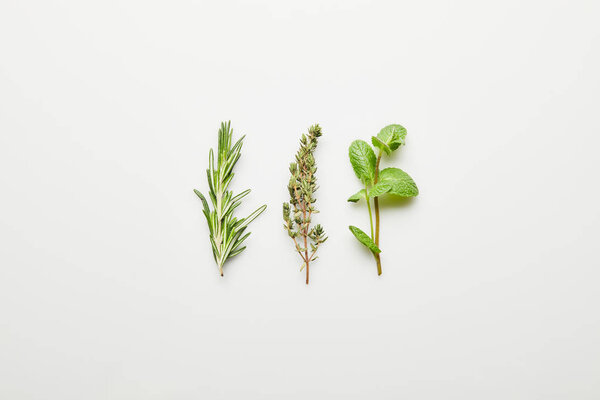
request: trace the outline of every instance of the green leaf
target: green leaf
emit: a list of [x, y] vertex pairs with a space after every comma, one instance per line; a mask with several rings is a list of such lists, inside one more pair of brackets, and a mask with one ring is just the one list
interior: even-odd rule
[[383, 183], [391, 185], [388, 193], [404, 197], [412, 197], [417, 196], [419, 192], [416, 184], [412, 178], [404, 171], [398, 168], [387, 168], [379, 172], [379, 182], [383, 184]]
[[363, 189], [361, 190], [350, 197], [349, 197], [347, 201], [350, 202], [356, 202], [360, 200], [365, 198], [365, 189]]
[[256, 210], [247, 217], [242, 219], [238, 220], [236, 224], [234, 225], [236, 229], [240, 230], [246, 227], [266, 209], [268, 207], [265, 205], [263, 205]]
[[194, 193], [200, 198], [203, 204], [203, 212], [208, 221], [210, 217], [210, 210], [207, 202], [205, 198], [199, 190], [194, 189]]
[[371, 198], [372, 198], [380, 196], [388, 192], [392, 189], [392, 187], [389, 183], [381, 181], [382, 182], [379, 182], [370, 189], [368, 193], [370, 199]]
[[[375, 185], [370, 189], [368, 193], [368, 197], [371, 198], [378, 197], [384, 194], [389, 192], [393, 187], [387, 182], [380, 182]], [[357, 202], [360, 200], [365, 199], [365, 189], [362, 189], [347, 199], [348, 202]]]
[[354, 226], [349, 226], [350, 231], [351, 231], [356, 238], [370, 250], [375, 254], [380, 253], [381, 251], [375, 244], [371, 238], [364, 232], [360, 229]]
[[390, 154], [392, 150], [390, 148], [387, 143], [386, 143], [382, 141], [378, 138], [376, 136], [372, 136], [372, 142], [373, 146], [374, 146], [385, 152], [386, 154]]
[[354, 140], [350, 146], [349, 151], [349, 158], [356, 176], [365, 183], [370, 183], [374, 180], [375, 172], [376, 157], [373, 150], [369, 144], [362, 140]]
[[[377, 139], [387, 145], [391, 151], [395, 150], [404, 144], [405, 139], [407, 132], [405, 128], [400, 125], [396, 124], [392, 124], [385, 127], [377, 134]], [[388, 154], [390, 152], [385, 152]]]

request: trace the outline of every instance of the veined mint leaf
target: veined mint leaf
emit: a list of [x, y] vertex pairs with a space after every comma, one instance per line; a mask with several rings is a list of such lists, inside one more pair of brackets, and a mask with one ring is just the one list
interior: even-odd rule
[[378, 138], [376, 136], [372, 136], [372, 142], [373, 146], [374, 146], [385, 152], [386, 154], [390, 154], [392, 150], [390, 148], [387, 143], [386, 143], [382, 141]]
[[387, 182], [380, 181], [370, 189], [368, 193], [370, 199], [371, 198], [372, 198], [380, 196], [388, 192], [392, 189], [392, 186]]
[[404, 197], [412, 197], [417, 196], [419, 192], [415, 182], [406, 172], [398, 168], [387, 168], [379, 172], [379, 181], [378, 186], [381, 183], [385, 183], [390, 185], [390, 189], [388, 193]]
[[360, 200], [365, 198], [365, 189], [363, 189], [361, 190], [350, 197], [349, 197], [347, 201], [350, 202], [356, 202]]
[[349, 226], [350, 230], [357, 239], [374, 253], [376, 254], [381, 252], [381, 250], [379, 249], [368, 235], [360, 229], [354, 226]]
[[362, 140], [356, 140], [350, 145], [349, 152], [349, 158], [356, 176], [365, 183], [370, 183], [373, 181], [375, 173], [376, 156], [373, 150], [369, 144]]
[[406, 129], [402, 126], [397, 124], [393, 124], [385, 127], [378, 133], [377, 138], [380, 141], [384, 143], [389, 147], [391, 151], [395, 150], [399, 147], [404, 144], [405, 138], [407, 133]]

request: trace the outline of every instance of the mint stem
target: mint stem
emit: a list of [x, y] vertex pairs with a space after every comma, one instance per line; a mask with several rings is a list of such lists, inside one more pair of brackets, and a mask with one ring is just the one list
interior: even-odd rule
[[370, 225], [371, 239], [374, 240], [374, 234], [373, 221], [371, 207], [369, 198], [368, 193], [368, 187], [366, 183], [365, 186], [365, 199], [367, 203], [369, 215], [370, 223]]
[[[379, 206], [378, 197], [374, 197], [374, 205], [376, 225], [374, 241], [377, 247], [379, 247], [380, 220], [379, 210]], [[380, 149], [379, 151], [376, 163], [375, 172], [374, 184], [378, 183], [379, 168], [380, 162], [382, 156], [382, 152]], [[382, 274], [382, 270], [380, 256], [379, 254], [375, 254], [375, 258], [377, 263], [378, 276]]]

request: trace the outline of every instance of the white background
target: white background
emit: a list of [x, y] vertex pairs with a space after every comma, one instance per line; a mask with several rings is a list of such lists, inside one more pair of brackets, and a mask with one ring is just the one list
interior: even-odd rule
[[[295, 1], [213, 1], [1, 1], [0, 13], [0, 399], [600, 399], [599, 183], [600, 119], [600, 4], [595, 1]], [[220, 122], [231, 118], [235, 134], [247, 134], [233, 189], [253, 188], [239, 216], [266, 202], [269, 210], [253, 223], [247, 251], [225, 266], [225, 278], [219, 277], [211, 254], [200, 203], [191, 188], [206, 190], [205, 170]], [[368, 229], [367, 208], [344, 201], [360, 187], [347, 159], [348, 143], [357, 138], [367, 139], [391, 122], [408, 128], [407, 145], [382, 165], [405, 168], [419, 185], [421, 196], [399, 207], [385, 206], [382, 211], [383, 276], [378, 277], [372, 257], [349, 233], [349, 223]], [[325, 130], [316, 155], [319, 167], [318, 218], [330, 236], [313, 268], [308, 288], [299, 269], [300, 261], [281, 225], [281, 203], [286, 200], [287, 166], [297, 149], [299, 135], [317, 121]]]

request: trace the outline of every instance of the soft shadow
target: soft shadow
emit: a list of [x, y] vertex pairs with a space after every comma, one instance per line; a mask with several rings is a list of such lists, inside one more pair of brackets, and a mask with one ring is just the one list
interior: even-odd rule
[[403, 208], [408, 207], [416, 200], [412, 197], [403, 197], [387, 194], [379, 198], [379, 203], [380, 209], [395, 208]]

